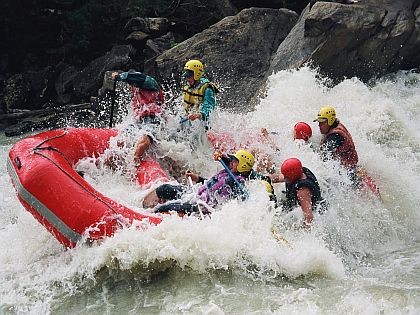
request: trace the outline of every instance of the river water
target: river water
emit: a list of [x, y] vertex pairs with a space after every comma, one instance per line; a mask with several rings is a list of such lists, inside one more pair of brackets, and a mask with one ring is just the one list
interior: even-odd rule
[[[305, 68], [298, 71], [282, 71], [270, 77], [267, 95], [253, 112], [238, 115], [216, 110], [216, 128], [224, 129], [237, 135], [264, 127], [277, 133], [272, 135], [279, 148], [271, 157], [278, 166], [285, 158], [296, 156], [316, 174], [330, 205], [327, 213], [315, 216], [315, 227], [310, 231], [300, 230], [298, 211], [280, 215], [270, 207], [265, 192], [258, 187], [250, 187], [251, 197], [245, 202], [231, 201], [209, 219], [168, 217], [159, 225], [143, 231], [126, 228], [113, 237], [92, 246], [82, 245], [67, 251], [19, 203], [6, 170], [6, 160], [9, 149], [18, 138], [1, 138], [0, 157], [0, 211], [0, 314], [420, 314], [420, 139], [418, 131], [420, 124], [420, 74], [402, 72], [367, 85], [356, 79], [349, 79], [331, 88], [313, 71]], [[291, 127], [299, 120], [310, 122], [314, 132], [313, 145], [315, 149], [320, 138], [317, 126], [312, 121], [323, 104], [330, 104], [336, 107], [337, 115], [352, 133], [359, 155], [360, 163], [377, 182], [383, 200], [351, 190], [347, 177], [340, 175], [340, 167], [333, 161], [323, 162], [310, 146], [291, 141]], [[86, 177], [98, 190], [134, 208], [138, 205], [142, 195], [122, 174], [104, 174], [89, 168]], [[188, 166], [209, 175], [218, 168], [206, 149], [198, 149], [194, 154], [174, 143], [169, 153], [189, 162]], [[276, 184], [277, 195], [281, 195], [282, 185]]]

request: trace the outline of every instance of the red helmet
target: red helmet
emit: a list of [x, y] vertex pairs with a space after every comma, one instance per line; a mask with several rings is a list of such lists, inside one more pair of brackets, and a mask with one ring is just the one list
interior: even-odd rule
[[306, 141], [310, 140], [309, 139], [312, 135], [312, 130], [310, 126], [307, 123], [303, 122], [299, 122], [295, 124], [294, 129], [294, 135], [295, 139], [301, 139]]
[[302, 175], [303, 173], [302, 164], [300, 160], [296, 158], [289, 158], [284, 161], [281, 166], [281, 172], [287, 182], [294, 182], [298, 180]]

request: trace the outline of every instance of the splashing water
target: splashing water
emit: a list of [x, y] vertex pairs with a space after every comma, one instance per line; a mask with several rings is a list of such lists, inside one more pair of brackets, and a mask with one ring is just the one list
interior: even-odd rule
[[[420, 74], [401, 72], [368, 85], [354, 78], [330, 88], [315, 71], [305, 68], [296, 71], [282, 71], [271, 76], [266, 96], [254, 111], [243, 114], [226, 113], [218, 108], [214, 114], [213, 130], [228, 132], [237, 143], [243, 143], [262, 128], [267, 128], [278, 151], [259, 145], [259, 149], [268, 155], [277, 169], [284, 159], [295, 156], [316, 174], [329, 205], [328, 213], [315, 216], [315, 228], [309, 232], [296, 228], [301, 219], [300, 211], [278, 214], [270, 204], [263, 188], [256, 184], [250, 186], [251, 198], [244, 203], [231, 200], [209, 219], [168, 217], [159, 225], [140, 232], [134, 228], [123, 229], [114, 236], [90, 247], [83, 245], [67, 252], [19, 203], [6, 171], [5, 162], [1, 168], [1, 188], [0, 234], [2, 238], [0, 265], [0, 313], [164, 313], [180, 313], [233, 314], [244, 313], [307, 314], [415, 314], [420, 312], [420, 231], [420, 214], [419, 137], [415, 130], [420, 120]], [[351, 132], [359, 154], [360, 163], [376, 181], [381, 191], [382, 200], [353, 191], [340, 166], [334, 161], [323, 162], [316, 152], [320, 138], [314, 119], [319, 109], [326, 104], [334, 106], [340, 119]], [[106, 172], [87, 160], [77, 166], [86, 172], [85, 178], [99, 191], [134, 209], [139, 209], [145, 192], [138, 189], [123, 172]], [[220, 167], [212, 160], [211, 151], [205, 144], [192, 151], [186, 143], [176, 143], [165, 137], [155, 149], [155, 154], [178, 162], [180, 167], [192, 169], [208, 177]], [[312, 145], [302, 145], [291, 140], [292, 128], [297, 121], [306, 121], [313, 127]], [[4, 162], [11, 146], [10, 139], [2, 139], [1, 156]], [[275, 184], [277, 196], [281, 198], [283, 185]], [[118, 128], [126, 126], [130, 120], [123, 120]]]

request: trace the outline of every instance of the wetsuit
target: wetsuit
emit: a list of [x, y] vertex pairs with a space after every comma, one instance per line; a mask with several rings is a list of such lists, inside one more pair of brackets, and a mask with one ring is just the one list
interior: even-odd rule
[[300, 188], [304, 187], [308, 188], [311, 192], [312, 196], [311, 202], [312, 206], [312, 211], [324, 212], [326, 209], [326, 204], [325, 200], [321, 197], [321, 191], [317, 180], [314, 174], [306, 167], [302, 167], [303, 172], [306, 176], [306, 179], [300, 179], [293, 183], [286, 183], [286, 200], [282, 201], [283, 208], [288, 211], [290, 211], [294, 208], [299, 205], [299, 201], [297, 196], [297, 192]]
[[357, 177], [357, 171], [358, 155], [352, 137], [344, 125], [340, 123], [338, 118], [331, 127], [327, 134], [325, 134], [321, 142], [321, 146], [320, 147], [322, 156], [324, 160], [327, 160], [330, 156], [334, 158], [339, 159], [341, 164], [346, 167], [348, 175], [352, 181], [354, 187], [359, 187], [361, 183], [358, 175]]

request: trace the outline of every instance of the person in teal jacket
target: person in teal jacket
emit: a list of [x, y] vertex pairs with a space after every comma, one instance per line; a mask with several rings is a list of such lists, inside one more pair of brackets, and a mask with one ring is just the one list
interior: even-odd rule
[[184, 67], [183, 77], [185, 78], [186, 82], [182, 90], [185, 115], [188, 120], [193, 121], [198, 119], [207, 122], [216, 105], [215, 95], [218, 91], [217, 86], [204, 76], [204, 67], [201, 61], [197, 60], [189, 60]]
[[[141, 72], [130, 70], [130, 71], [121, 73], [115, 72], [112, 73], [112, 78], [115, 80], [124, 82], [130, 85], [133, 97], [131, 103], [132, 108], [135, 120], [135, 125], [130, 125], [128, 129], [123, 132], [128, 133], [133, 133], [131, 129], [141, 129], [146, 133], [139, 137], [135, 145], [134, 161], [136, 165], [139, 164], [144, 154], [156, 140], [156, 135], [165, 121], [164, 116], [164, 111], [163, 107], [164, 101], [164, 97], [162, 89], [156, 80], [152, 77]], [[121, 140], [118, 146], [123, 146], [124, 144]]]

